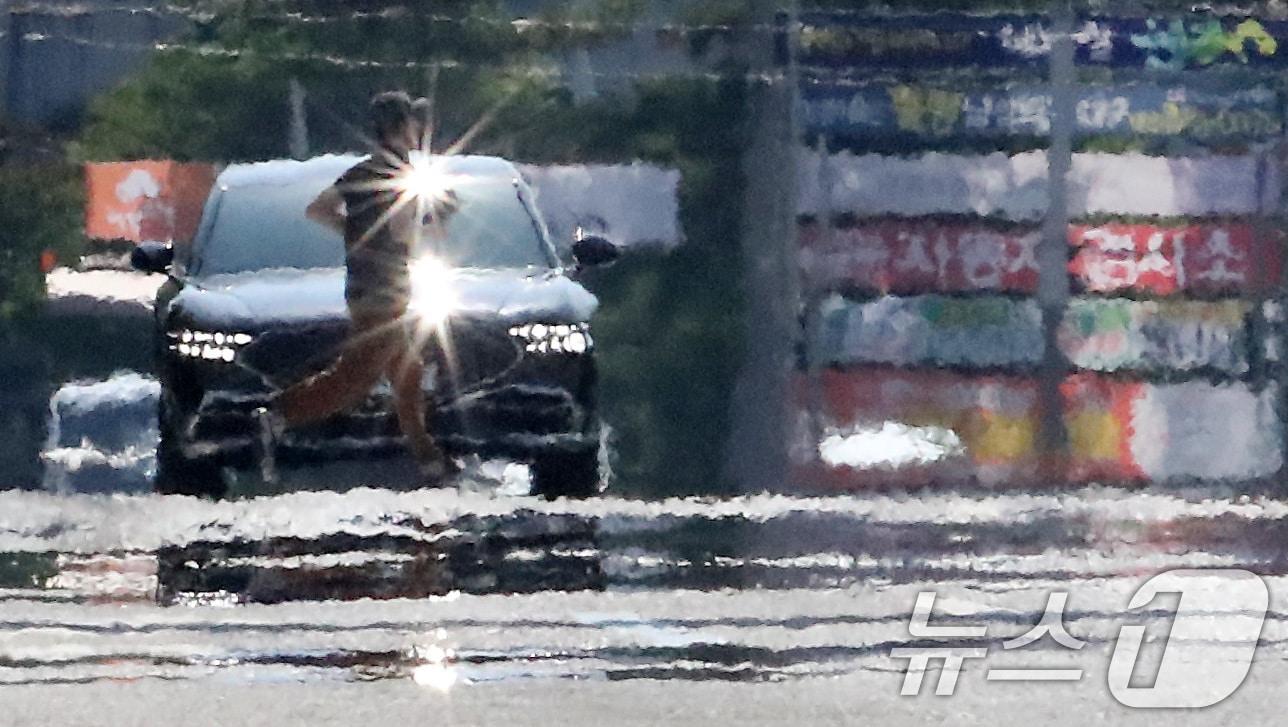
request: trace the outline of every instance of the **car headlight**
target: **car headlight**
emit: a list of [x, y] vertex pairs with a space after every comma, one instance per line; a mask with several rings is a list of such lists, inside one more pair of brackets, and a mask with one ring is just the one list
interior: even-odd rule
[[232, 362], [236, 357], [237, 351], [252, 342], [253, 338], [250, 334], [239, 332], [208, 331], [189, 329], [168, 332], [167, 336], [170, 342], [168, 348], [182, 357], [215, 361]]
[[577, 355], [587, 353], [593, 349], [593, 340], [590, 334], [589, 325], [585, 323], [573, 324], [553, 324], [535, 323], [512, 327], [509, 331], [511, 336], [523, 342], [526, 351], [536, 353], [565, 353]]

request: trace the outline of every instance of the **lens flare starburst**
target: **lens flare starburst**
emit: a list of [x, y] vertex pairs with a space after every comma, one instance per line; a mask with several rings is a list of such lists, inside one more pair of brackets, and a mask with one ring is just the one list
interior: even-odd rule
[[411, 290], [409, 310], [417, 315], [424, 326], [434, 328], [442, 326], [456, 307], [458, 303], [453, 283], [452, 270], [436, 257], [425, 255], [414, 260], [410, 266]]
[[449, 183], [450, 179], [441, 158], [436, 158], [422, 152], [412, 152], [409, 156], [409, 161], [400, 171], [397, 184], [401, 193], [413, 196], [421, 200], [432, 202], [445, 197], [451, 190]]

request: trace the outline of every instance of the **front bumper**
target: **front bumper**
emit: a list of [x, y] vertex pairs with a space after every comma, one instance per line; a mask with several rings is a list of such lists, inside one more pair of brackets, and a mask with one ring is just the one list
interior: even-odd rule
[[[449, 454], [530, 461], [545, 452], [587, 452], [599, 447], [600, 431], [594, 403], [595, 367], [592, 355], [547, 354], [525, 357], [496, 379], [473, 380], [460, 387], [441, 384], [427, 389], [427, 430]], [[206, 372], [199, 400], [184, 418], [191, 423], [179, 444], [186, 459], [213, 460], [224, 466], [245, 467], [255, 465], [257, 428], [252, 412], [269, 401], [269, 389], [255, 377], [234, 376], [214, 363], [202, 365]], [[342, 459], [380, 458], [405, 452], [388, 385], [381, 383], [361, 405], [316, 424], [287, 431], [277, 444], [277, 459], [286, 464]]]

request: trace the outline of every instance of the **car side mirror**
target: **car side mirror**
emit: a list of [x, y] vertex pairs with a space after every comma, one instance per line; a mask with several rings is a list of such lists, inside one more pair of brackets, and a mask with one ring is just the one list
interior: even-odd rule
[[174, 259], [174, 250], [172, 244], [157, 242], [144, 242], [137, 245], [133, 250], [130, 257], [131, 265], [135, 270], [148, 273], [166, 273]]
[[594, 267], [606, 265], [615, 261], [620, 257], [621, 251], [618, 246], [606, 238], [598, 235], [582, 234], [574, 242], [572, 248], [573, 257], [579, 267]]

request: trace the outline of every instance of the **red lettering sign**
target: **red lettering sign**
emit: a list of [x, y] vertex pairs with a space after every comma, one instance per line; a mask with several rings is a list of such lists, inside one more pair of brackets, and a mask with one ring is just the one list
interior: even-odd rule
[[843, 284], [883, 293], [958, 292], [987, 290], [1030, 293], [1036, 290], [1038, 276], [1035, 250], [1040, 231], [1033, 228], [1004, 231], [959, 223], [943, 223], [931, 220], [879, 220], [827, 231], [820, 223], [802, 224], [799, 231], [799, 262], [806, 279], [815, 285], [828, 288]]
[[1207, 223], [1175, 226], [1112, 224], [1095, 226], [1075, 225], [1070, 228], [1069, 241], [1077, 250], [1069, 266], [1071, 273], [1084, 289], [1093, 292], [1114, 292], [1133, 290], [1165, 295], [1182, 291], [1205, 294], [1268, 292], [1278, 283], [1282, 265], [1281, 232], [1261, 232], [1248, 223]]

